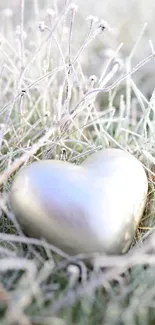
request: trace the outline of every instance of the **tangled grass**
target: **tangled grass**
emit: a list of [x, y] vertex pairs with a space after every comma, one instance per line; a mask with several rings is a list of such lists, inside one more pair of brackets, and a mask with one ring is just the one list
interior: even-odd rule
[[[123, 54], [123, 44], [118, 43], [113, 50], [104, 39], [114, 37], [112, 28], [103, 20], [93, 16], [83, 19], [76, 6], [68, 1], [61, 2], [54, 1], [50, 8], [39, 9], [37, 0], [30, 2], [31, 19], [25, 22], [24, 17], [27, 1], [21, 0], [20, 13], [16, 14], [19, 25], [15, 24], [13, 12], [6, 8], [1, 12], [0, 41], [0, 162], [0, 184], [1, 188], [0, 203], [1, 212], [0, 219], [0, 324], [5, 325], [67, 325], [71, 324], [86, 325], [132, 325], [155, 324], [155, 318], [155, 239], [153, 230], [155, 211], [154, 187], [155, 175], [155, 91], [150, 95], [147, 86], [142, 93], [139, 86], [143, 77], [143, 68], [151, 64], [153, 71], [154, 55], [153, 42], [148, 40], [150, 52], [135, 64], [134, 59], [145, 32], [146, 24], [142, 29], [134, 46], [128, 55]], [[145, 212], [130, 250], [125, 256], [104, 256], [99, 258], [97, 263], [91, 269], [85, 262], [87, 256], [82, 255], [71, 257], [44, 241], [25, 237], [10, 208], [8, 200], [8, 191], [17, 171], [25, 165], [35, 160], [56, 158], [63, 159], [78, 164], [89, 154], [101, 148], [106, 148], [111, 146], [123, 148], [131, 152], [144, 164], [149, 180], [149, 192]], [[89, 73], [93, 70], [92, 63], [98, 66], [97, 73]], [[97, 54], [99, 49], [103, 53], [99, 61]], [[146, 84], [151, 80], [145, 75]]]

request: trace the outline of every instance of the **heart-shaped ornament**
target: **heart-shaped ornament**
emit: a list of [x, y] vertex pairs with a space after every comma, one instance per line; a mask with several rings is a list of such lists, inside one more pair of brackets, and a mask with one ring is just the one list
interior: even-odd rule
[[141, 163], [132, 155], [120, 149], [105, 149], [89, 156], [79, 167], [68, 162], [53, 160], [46, 160], [33, 163], [20, 171], [16, 177], [13, 183], [10, 194], [10, 200], [12, 209], [23, 229], [28, 235], [39, 238], [44, 238], [49, 242], [71, 254], [96, 252], [103, 253], [117, 254], [126, 252], [130, 245], [144, 210], [147, 196], [148, 187], [148, 183], [146, 175]]

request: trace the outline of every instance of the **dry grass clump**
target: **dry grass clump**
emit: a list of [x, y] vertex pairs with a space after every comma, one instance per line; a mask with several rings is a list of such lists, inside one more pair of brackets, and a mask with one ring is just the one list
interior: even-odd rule
[[[89, 15], [85, 21], [82, 17], [84, 12], [78, 13], [78, 7], [69, 1], [51, 3], [49, 8], [39, 9], [37, 0], [30, 2], [31, 20], [24, 21], [28, 11], [28, 2], [21, 0], [20, 10], [15, 19], [13, 10], [5, 8], [0, 14], [0, 61], [0, 182], [1, 189], [0, 204], [1, 209], [0, 222], [0, 324], [40, 325], [99, 324], [116, 325], [155, 324], [155, 286], [154, 281], [155, 265], [155, 242], [153, 233], [155, 210], [154, 188], [155, 174], [155, 92], [149, 97], [148, 89], [141, 90], [139, 86], [143, 77], [143, 69], [147, 70], [147, 65], [154, 67], [154, 53], [153, 42], [145, 38], [146, 45], [150, 52], [142, 57], [137, 55], [137, 50], [144, 43], [145, 24], [129, 53], [123, 50], [124, 45], [116, 41], [112, 27], [102, 19]], [[88, 268], [85, 264], [86, 255], [71, 257], [44, 241], [25, 237], [10, 209], [7, 194], [16, 172], [24, 165], [38, 159], [48, 159], [57, 157], [78, 164], [89, 154], [101, 148], [106, 148], [110, 146], [120, 147], [128, 150], [141, 160], [145, 167], [149, 180], [149, 190], [147, 206], [141, 223], [130, 251], [125, 256], [103, 256], [93, 268]], [[102, 50], [102, 57], [96, 62], [98, 49]], [[150, 81], [145, 73], [146, 84]], [[111, 40], [113, 48], [109, 44], [107, 39]], [[135, 55], [138, 60], [135, 64]], [[93, 71], [92, 62], [95, 62]]]

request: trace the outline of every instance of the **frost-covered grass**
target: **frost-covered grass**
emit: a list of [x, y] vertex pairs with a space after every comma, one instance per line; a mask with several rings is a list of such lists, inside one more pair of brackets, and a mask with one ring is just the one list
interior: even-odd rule
[[[93, 7], [92, 14], [84, 18], [84, 9], [73, 4], [68, 1], [50, 2], [50, 9], [44, 1], [44, 8], [40, 9], [37, 0], [29, 2], [22, 0], [20, 6], [20, 13], [15, 7], [14, 12], [5, 8], [0, 14], [0, 175], [1, 194], [0, 199], [0, 324], [41, 325], [69, 325], [73, 324], [84, 325], [118, 325], [155, 324], [155, 284], [154, 280], [155, 268], [155, 242], [153, 232], [155, 212], [154, 186], [155, 176], [155, 96], [153, 79], [154, 67], [154, 53], [153, 34], [147, 38], [147, 25], [136, 24], [136, 18], [132, 27], [132, 41], [135, 32], [135, 43], [130, 49], [128, 35], [121, 44], [121, 37], [116, 37], [117, 28], [94, 16]], [[70, 257], [44, 241], [25, 237], [10, 209], [8, 194], [11, 184], [19, 168], [35, 160], [56, 158], [63, 159], [78, 164], [93, 151], [109, 147], [121, 147], [134, 154], [145, 166], [149, 181], [149, 192], [145, 212], [129, 253], [123, 256], [107, 256], [99, 259], [99, 264], [90, 269], [85, 263], [85, 256]], [[120, 6], [116, 17], [120, 21], [119, 30], [123, 25], [124, 19]], [[116, 1], [111, 1], [111, 18], [115, 11]], [[144, 1], [147, 14], [151, 7], [151, 1]], [[148, 24], [152, 25], [152, 10], [147, 16]], [[131, 2], [126, 14], [131, 17]], [[138, 13], [142, 18], [142, 8]]]

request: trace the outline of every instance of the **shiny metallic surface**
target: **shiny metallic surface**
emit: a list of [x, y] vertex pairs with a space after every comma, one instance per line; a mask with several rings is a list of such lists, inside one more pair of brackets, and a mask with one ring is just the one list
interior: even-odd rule
[[10, 200], [13, 211], [22, 227], [25, 232], [30, 236], [40, 238], [44, 238], [49, 242], [71, 254], [96, 252], [113, 254], [125, 253], [130, 245], [144, 210], [147, 196], [148, 186], [147, 178], [144, 170], [140, 162], [130, 154], [118, 149], [106, 149], [98, 152], [87, 158], [79, 167], [63, 161], [49, 160], [33, 163], [19, 172], [13, 183], [10, 194]]

